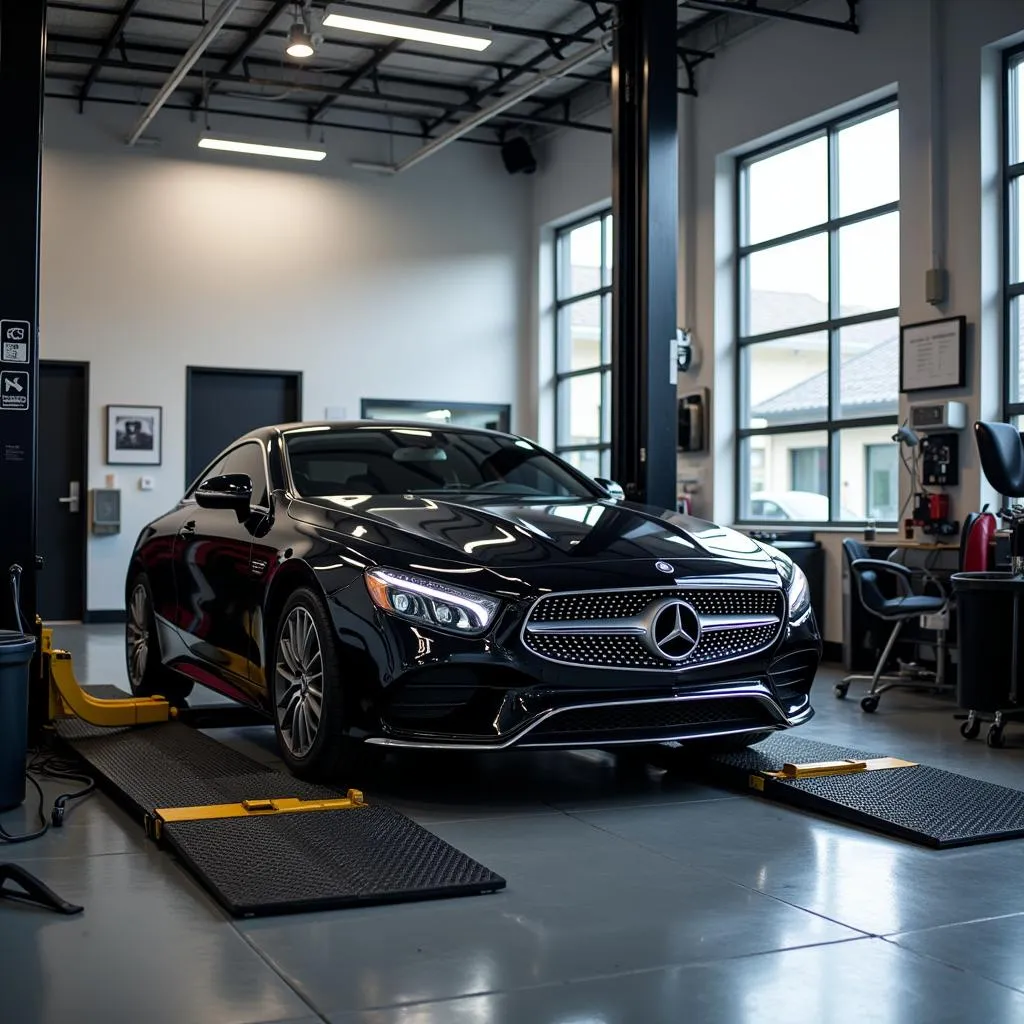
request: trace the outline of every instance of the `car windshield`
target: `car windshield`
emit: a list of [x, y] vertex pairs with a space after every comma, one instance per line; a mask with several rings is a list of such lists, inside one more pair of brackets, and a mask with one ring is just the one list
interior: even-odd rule
[[504, 495], [521, 498], [583, 498], [592, 500], [602, 494], [543, 449], [527, 441], [498, 435], [431, 428], [397, 427], [301, 428], [284, 434], [293, 483], [301, 497], [396, 494], [481, 496]]

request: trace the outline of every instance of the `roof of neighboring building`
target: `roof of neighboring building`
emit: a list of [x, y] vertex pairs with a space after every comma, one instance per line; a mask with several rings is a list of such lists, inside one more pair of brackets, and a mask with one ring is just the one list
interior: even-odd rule
[[[858, 406], [873, 406], [890, 404], [898, 400], [898, 379], [892, 371], [898, 360], [899, 339], [898, 334], [890, 334], [878, 343], [842, 363], [842, 405], [847, 409]], [[751, 415], [760, 418], [782, 417], [794, 413], [819, 409], [824, 411], [828, 404], [828, 371], [825, 370], [788, 388], [751, 408]]]

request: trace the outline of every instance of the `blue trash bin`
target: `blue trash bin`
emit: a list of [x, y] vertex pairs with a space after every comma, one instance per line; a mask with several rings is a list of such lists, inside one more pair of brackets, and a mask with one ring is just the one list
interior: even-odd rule
[[37, 643], [33, 636], [14, 631], [0, 630], [0, 811], [20, 806], [24, 801], [26, 793], [25, 775], [28, 733], [28, 702], [30, 667]]

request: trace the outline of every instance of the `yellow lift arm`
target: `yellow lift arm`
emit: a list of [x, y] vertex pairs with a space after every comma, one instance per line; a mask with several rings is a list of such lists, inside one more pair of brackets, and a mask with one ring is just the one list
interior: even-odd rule
[[49, 718], [51, 722], [59, 718], [76, 717], [92, 725], [107, 727], [131, 726], [166, 722], [175, 716], [176, 710], [162, 697], [129, 697], [117, 699], [98, 699], [84, 691], [75, 676], [70, 652], [53, 647], [51, 627], [41, 627], [42, 673], [48, 687]]

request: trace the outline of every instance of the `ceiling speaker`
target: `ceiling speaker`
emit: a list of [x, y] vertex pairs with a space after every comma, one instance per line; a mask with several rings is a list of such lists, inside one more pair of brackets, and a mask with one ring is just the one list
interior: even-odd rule
[[521, 137], [515, 137], [503, 143], [501, 149], [502, 158], [506, 169], [510, 174], [520, 173], [533, 174], [537, 168], [537, 160], [527, 140]]

